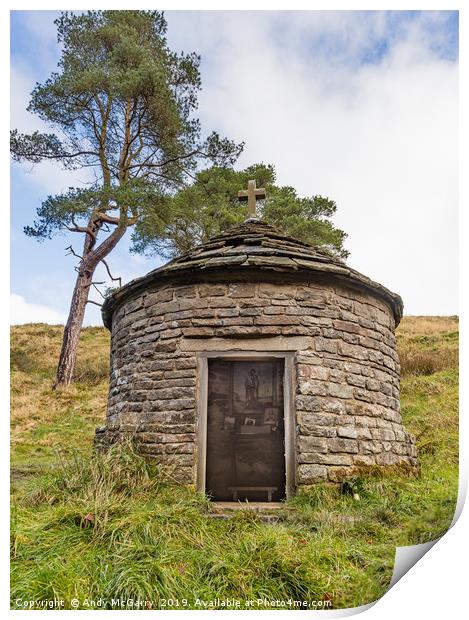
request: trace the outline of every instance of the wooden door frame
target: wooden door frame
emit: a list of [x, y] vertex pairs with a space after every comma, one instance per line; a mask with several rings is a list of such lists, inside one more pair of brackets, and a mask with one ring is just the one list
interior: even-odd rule
[[198, 491], [205, 494], [206, 490], [207, 423], [208, 403], [208, 359], [217, 359], [231, 361], [262, 361], [269, 358], [279, 358], [284, 360], [284, 422], [285, 444], [285, 464], [286, 482], [285, 490], [287, 501], [294, 495], [296, 487], [296, 451], [294, 395], [294, 352], [288, 351], [204, 351], [197, 353], [198, 383], [198, 416], [196, 436], [197, 446], [196, 471], [196, 483]]

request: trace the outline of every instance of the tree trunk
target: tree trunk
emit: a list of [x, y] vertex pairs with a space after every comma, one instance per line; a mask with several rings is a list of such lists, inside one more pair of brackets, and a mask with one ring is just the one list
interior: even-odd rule
[[72, 381], [76, 363], [78, 342], [80, 333], [82, 326], [91, 283], [94, 271], [80, 269], [75, 285], [72, 297], [68, 319], [65, 327], [62, 345], [54, 388], [60, 385], [69, 385]]
[[126, 232], [128, 223], [127, 218], [122, 218], [123, 222], [118, 224], [115, 229], [99, 246], [95, 248], [97, 235], [103, 223], [103, 219], [99, 217], [90, 219], [87, 227], [88, 231], [85, 237], [83, 252], [72, 297], [68, 319], [65, 328], [54, 388], [61, 385], [69, 385], [72, 381], [76, 363], [78, 343], [90, 290], [94, 273], [99, 263], [108, 256]]

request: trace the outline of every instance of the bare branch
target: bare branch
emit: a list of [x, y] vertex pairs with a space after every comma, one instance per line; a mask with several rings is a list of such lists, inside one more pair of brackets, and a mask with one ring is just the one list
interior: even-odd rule
[[64, 223], [63, 222], [63, 227], [67, 229], [70, 232], [72, 232], [85, 233], [89, 231], [86, 228], [78, 226], [76, 227], [71, 227]]
[[73, 214], [71, 217], [73, 225], [75, 226], [70, 226], [64, 222], [63, 221], [62, 226], [71, 232], [77, 232], [81, 233], [88, 234], [92, 237], [95, 242], [96, 240], [96, 234], [89, 226], [87, 227], [77, 225], [75, 221]]
[[83, 288], [88, 288], [92, 286], [96, 287], [96, 285], [101, 285], [105, 284], [105, 281], [100, 281], [102, 282], [91, 282], [83, 286]]
[[72, 246], [71, 245], [67, 247], [64, 249], [69, 251], [65, 254], [67, 255], [65, 256], [72, 255], [80, 259], [81, 260], [83, 260], [83, 257], [78, 254], [74, 251]]
[[100, 283], [92, 283], [92, 285], [102, 298], [105, 299], [105, 296], [96, 285], [97, 284], [104, 284], [104, 282]]
[[106, 268], [108, 274], [112, 281], [118, 281], [119, 283], [119, 287], [123, 286], [122, 285], [122, 278], [120, 277], [113, 277], [110, 271], [110, 269], [107, 263], [104, 259], [101, 259], [101, 261], [104, 265]]
[[101, 304], [92, 300], [87, 300], [86, 304], [87, 303], [89, 303], [99, 306], [97, 307], [102, 307], [103, 304]]

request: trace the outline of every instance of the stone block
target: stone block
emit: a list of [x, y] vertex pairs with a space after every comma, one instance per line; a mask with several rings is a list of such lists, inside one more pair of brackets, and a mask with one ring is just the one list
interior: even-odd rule
[[399, 456], [391, 452], [384, 452], [376, 455], [376, 462], [378, 465], [387, 466], [396, 465], [402, 461]]
[[291, 336], [296, 335], [309, 336], [313, 336], [319, 334], [320, 332], [319, 328], [313, 328], [309, 326], [296, 325], [292, 326], [285, 326], [281, 327], [281, 331], [282, 335]]
[[162, 455], [164, 450], [163, 444], [151, 443], [143, 443], [143, 439], [142, 442], [138, 444], [138, 451], [143, 454], [147, 456], [156, 455]]
[[216, 328], [214, 336], [228, 338], [253, 338], [266, 337], [278, 334], [278, 329], [273, 327], [265, 328], [258, 328], [251, 326], [238, 326], [234, 325], [234, 326], [220, 328]]
[[190, 378], [195, 378], [196, 374], [195, 367], [189, 367], [189, 368], [174, 370], [165, 370], [161, 378], [163, 377], [166, 379]]
[[305, 452], [327, 452], [327, 440], [319, 437], [311, 436], [298, 436], [298, 449], [300, 453]]
[[161, 303], [171, 301], [173, 298], [173, 288], [163, 289], [147, 294], [144, 299], [144, 306], [149, 307]]
[[256, 308], [263, 307], [270, 307], [269, 301], [260, 298], [256, 296], [252, 298], [245, 298], [237, 299], [233, 300], [239, 308], [243, 308], [256, 307]]
[[179, 337], [182, 333], [181, 329], [167, 329], [169, 330], [164, 330], [160, 332], [159, 337], [162, 339], [175, 338]]
[[284, 285], [280, 287], [276, 284], [266, 283], [261, 283], [259, 286], [259, 297], [265, 297], [271, 299], [288, 299], [296, 297], [296, 287], [291, 285]]
[[176, 298], [180, 298], [184, 299], [193, 298], [197, 296], [197, 289], [194, 285], [189, 285], [187, 286], [175, 287], [174, 290], [174, 294]]
[[204, 297], [221, 296], [226, 295], [227, 291], [227, 286], [220, 284], [198, 284], [199, 297]]
[[280, 306], [287, 307], [287, 314], [289, 309], [288, 306], [294, 306], [296, 309], [296, 300], [288, 298], [281, 299], [277, 299], [271, 298], [270, 303], [274, 306]]
[[378, 351], [372, 350], [371, 349], [368, 353], [368, 357], [370, 361], [379, 365], [383, 364], [384, 360], [384, 357], [382, 353]]
[[308, 425], [328, 426], [332, 427], [335, 422], [335, 416], [331, 415], [313, 413], [309, 412], [300, 412], [298, 415], [301, 424]]
[[321, 481], [327, 479], [327, 467], [319, 465], [305, 464], [299, 464], [298, 469], [298, 482], [302, 484], [310, 484]]
[[219, 318], [211, 317], [213, 318], [193, 318], [192, 321], [192, 325], [195, 327], [203, 326], [212, 327], [219, 327], [223, 326], [224, 322], [225, 321]]
[[259, 316], [255, 318], [255, 324], [262, 326], [277, 326], [300, 325], [300, 319], [294, 316], [281, 314], [283, 315], [265, 315]]
[[299, 463], [304, 463], [324, 465], [347, 466], [351, 466], [353, 463], [351, 454], [328, 453], [312, 452], [310, 453], [300, 453], [298, 457]]
[[335, 329], [340, 331], [357, 334], [360, 329], [360, 325], [354, 322], [339, 320], [334, 320], [333, 323]]
[[323, 317], [307, 316], [302, 316], [301, 319], [301, 323], [306, 326], [310, 326], [315, 327], [329, 326], [331, 324], [331, 320], [327, 318]]
[[356, 430], [358, 439], [372, 439], [371, 429], [364, 427], [357, 427]]
[[366, 381], [366, 387], [368, 390], [375, 391], [379, 391], [381, 386], [380, 382], [376, 380], [368, 378]]
[[[178, 468], [188, 467], [193, 465], [194, 458], [193, 454], [173, 454], [169, 455], [165, 455], [164, 462], [165, 464], [174, 466]], [[177, 470], [175, 470], [174, 474], [177, 475]]]
[[382, 428], [377, 428], [375, 429], [371, 429], [371, 432], [373, 439], [376, 439], [384, 441], [393, 441], [396, 439], [394, 431], [390, 429]]
[[160, 342], [156, 343], [153, 350], [154, 353], [168, 352], [172, 352], [176, 351], [177, 347], [177, 342], [174, 340], [167, 340], [169, 341]]
[[346, 382], [345, 377], [345, 373], [341, 369], [341, 363], [334, 359], [325, 359], [323, 364], [330, 368], [329, 377], [330, 381], [337, 384], [345, 384]]
[[299, 286], [295, 298], [300, 301], [307, 301], [317, 303], [321, 308], [324, 304], [325, 300], [325, 293], [323, 290], [313, 289], [307, 287]]
[[353, 390], [350, 386], [343, 384], [329, 383], [328, 389], [329, 395], [333, 397], [345, 399], [349, 399], [353, 397]]
[[328, 384], [325, 382], [313, 380], [301, 382], [298, 387], [301, 394], [323, 396], [328, 396]]
[[156, 398], [152, 398], [148, 395], [144, 399], [143, 410], [144, 412], [173, 411], [177, 411], [195, 408], [195, 398], [179, 398], [160, 400]]
[[321, 409], [321, 400], [315, 397], [302, 395], [302, 396], [297, 395], [296, 400], [296, 406], [297, 410], [301, 411], [301, 410], [309, 412], [319, 412]]
[[328, 447], [330, 452], [354, 453], [358, 453], [358, 442], [351, 439], [332, 438], [328, 440]]
[[346, 427], [342, 426], [337, 428], [337, 433], [338, 437], [345, 438], [356, 439], [358, 436], [357, 430], [355, 428], [351, 427]]
[[343, 362], [343, 367], [345, 372], [348, 373], [355, 375], [361, 375], [363, 370], [363, 366], [360, 364], [352, 361], [346, 360], [348, 361]]
[[365, 360], [368, 359], [368, 353], [366, 349], [357, 345], [351, 344], [341, 341], [338, 346], [338, 352], [341, 356], [354, 358], [355, 359]]
[[382, 450], [382, 446], [381, 442], [370, 440], [369, 441], [365, 440], [359, 440], [359, 452], [362, 454], [379, 454]]
[[353, 464], [359, 466], [369, 466], [374, 465], [376, 464], [376, 460], [375, 456], [371, 455], [367, 455], [357, 454], [358, 455], [353, 455]]
[[188, 338], [209, 338], [214, 336], [214, 329], [211, 327], [187, 327], [182, 330], [184, 336]]
[[[177, 370], [188, 369], [195, 369], [196, 367], [196, 361], [195, 357], [184, 358], [180, 357], [172, 361], [172, 362]], [[168, 363], [170, 362], [166, 362], [164, 363]]]
[[[181, 311], [190, 310], [194, 311], [202, 309], [202, 310], [208, 308], [208, 303], [207, 299], [197, 298], [185, 299], [181, 299], [177, 302], [178, 306], [177, 310]], [[197, 315], [197, 312], [194, 312], [194, 315]]]
[[366, 384], [366, 380], [364, 376], [353, 374], [349, 374], [346, 376], [346, 380], [348, 384], [354, 386], [354, 387], [365, 388]]
[[263, 309], [265, 314], [268, 315], [281, 315], [285, 314], [285, 310], [283, 307], [279, 306], [274, 306], [270, 307], [268, 306]]
[[297, 370], [300, 380], [317, 379], [317, 380], [326, 381], [329, 377], [330, 371], [329, 369], [319, 365], [302, 364], [298, 364]]
[[[252, 316], [240, 316], [238, 317], [230, 318], [226, 318], [222, 319], [219, 326], [227, 327], [234, 326], [249, 326], [253, 325], [254, 320]], [[240, 311], [243, 312], [243, 310]]]
[[254, 297], [256, 290], [256, 285], [252, 283], [231, 283], [228, 288], [228, 294], [233, 298], [237, 298]]
[[238, 308], [221, 308], [217, 310], [217, 317], [223, 318], [236, 317], [240, 315], [240, 309]]
[[144, 299], [143, 295], [138, 297], [127, 301], [125, 305], [125, 311], [126, 315], [130, 314], [142, 309], [144, 303]]
[[400, 455], [404, 455], [407, 454], [407, 447], [405, 443], [397, 442], [397, 441], [392, 443], [392, 451], [396, 454]]
[[350, 344], [359, 344], [359, 339], [358, 335], [345, 332], [339, 332], [343, 341]]
[[315, 348], [318, 352], [322, 351], [326, 351], [332, 353], [337, 353], [337, 342], [326, 338], [318, 337], [315, 340]]
[[406, 440], [404, 431], [400, 430], [401, 429], [394, 428], [394, 432], [396, 441], [403, 442], [407, 441]]
[[188, 466], [187, 467], [183, 466], [184, 467], [178, 467], [175, 471], [171, 471], [171, 478], [177, 482], [181, 484], [192, 484], [194, 481], [194, 472], [192, 467]]
[[299, 430], [301, 434], [305, 435], [309, 435], [321, 437], [335, 437], [337, 434], [336, 429], [331, 427], [316, 425], [318, 424], [309, 424], [301, 419], [299, 426]]
[[369, 403], [373, 403], [375, 399], [375, 398], [372, 393], [371, 393], [365, 389], [359, 388], [354, 388], [353, 391], [353, 396], [356, 400], [363, 401]]
[[164, 454], [193, 454], [195, 450], [195, 445], [192, 441], [192, 443], [185, 443], [165, 444], [164, 449]]
[[328, 398], [322, 400], [322, 410], [328, 413], [333, 413], [339, 415], [345, 413], [345, 401], [341, 400], [335, 400]]
[[355, 469], [349, 466], [350, 467], [328, 467], [328, 480], [331, 482], [335, 482], [337, 483], [342, 481], [353, 474]]
[[225, 296], [219, 296], [221, 297], [210, 298], [210, 308], [214, 309], [221, 308], [232, 308], [236, 307], [236, 300], [229, 298]]

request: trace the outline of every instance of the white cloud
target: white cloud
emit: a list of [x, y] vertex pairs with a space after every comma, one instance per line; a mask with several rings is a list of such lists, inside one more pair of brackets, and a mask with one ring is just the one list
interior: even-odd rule
[[365, 65], [355, 61], [384, 30], [383, 14], [313, 12], [299, 13], [212, 13], [209, 17], [196, 15], [189, 27], [181, 14], [168, 13], [173, 45], [202, 51], [204, 88], [200, 98], [200, 115], [205, 127], [214, 128], [236, 140], [246, 140], [246, 149], [239, 162], [241, 166], [261, 161], [275, 164], [279, 183], [295, 186], [301, 195], [326, 194], [338, 203], [336, 224], [348, 232], [349, 264], [404, 296], [406, 313], [440, 314], [457, 312], [458, 65], [437, 56], [432, 50], [433, 39], [428, 32], [428, 22], [438, 23], [442, 15], [423, 13], [420, 18], [401, 23], [391, 34], [389, 51], [381, 58]]
[[66, 316], [47, 306], [28, 302], [20, 295], [10, 294], [10, 324], [14, 325], [30, 323], [64, 324], [66, 320]]
[[[53, 21], [60, 16], [60, 11], [38, 10], [32, 11], [24, 11], [22, 21], [23, 25], [27, 28], [31, 37], [42, 43], [41, 49], [35, 51], [35, 53], [49, 54], [48, 61], [53, 61], [57, 60], [59, 54], [56, 46], [54, 45], [57, 41], [57, 29]], [[81, 13], [81, 11], [73, 11], [77, 13]], [[46, 59], [41, 62], [45, 63]]]
[[[50, 133], [52, 129], [36, 116], [27, 111], [30, 99], [30, 95], [38, 79], [38, 75], [33, 75], [30, 70], [20, 62], [12, 63], [10, 74], [11, 89], [10, 94], [10, 126], [23, 133], [31, 133], [35, 131]], [[93, 180], [91, 170], [73, 171], [65, 170], [56, 162], [45, 161], [34, 165], [26, 163], [19, 164], [14, 161], [13, 168], [19, 168], [25, 175], [25, 180], [33, 183], [42, 192], [46, 195], [63, 193], [70, 187], [77, 187]], [[51, 71], [55, 68], [51, 63]]]

